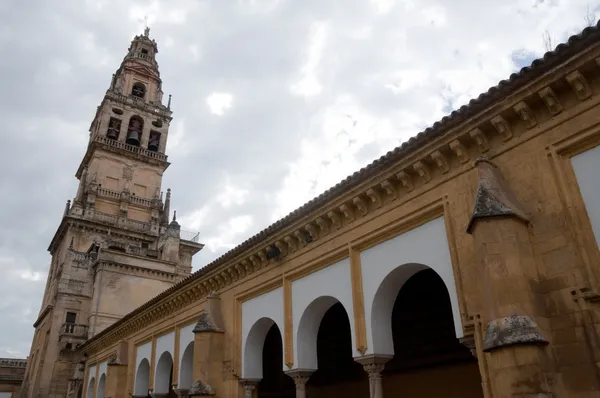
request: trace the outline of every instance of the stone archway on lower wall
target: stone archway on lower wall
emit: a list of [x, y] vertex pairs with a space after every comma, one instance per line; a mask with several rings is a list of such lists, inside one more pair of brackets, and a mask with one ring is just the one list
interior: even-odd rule
[[[263, 350], [266, 337], [269, 331], [273, 325], [277, 325], [275, 321], [268, 317], [264, 317], [257, 320], [251, 328], [246, 339], [244, 349], [244, 360], [242, 372], [244, 379], [253, 379], [258, 380], [263, 378]], [[282, 361], [282, 369], [283, 367], [283, 359]]]
[[89, 380], [88, 385], [88, 386], [86, 394], [86, 398], [93, 398], [94, 396], [95, 381], [95, 377], [93, 377]]
[[150, 364], [148, 359], [144, 357], [140, 362], [136, 371], [135, 379], [134, 384], [134, 396], [144, 396], [148, 394], [149, 386], [149, 382]]
[[[296, 367], [299, 369], [314, 370], [318, 369], [317, 343], [319, 330], [323, 317], [331, 307], [339, 303], [343, 307], [340, 301], [334, 297], [330, 296], [320, 296], [311, 302], [306, 308], [300, 318], [297, 331], [297, 351], [298, 355]], [[347, 314], [349, 312], [344, 308]]]
[[104, 398], [105, 386], [106, 378], [106, 374], [102, 374], [99, 379], [98, 386], [96, 394], [96, 398]]
[[185, 348], [182, 355], [181, 363], [179, 372], [178, 389], [188, 390], [191, 386], [193, 382], [193, 362], [194, 346], [194, 342], [192, 341]]
[[169, 394], [171, 386], [170, 384], [173, 365], [173, 359], [171, 353], [168, 351], [164, 351], [159, 357], [157, 361], [156, 370], [154, 377], [154, 394]]

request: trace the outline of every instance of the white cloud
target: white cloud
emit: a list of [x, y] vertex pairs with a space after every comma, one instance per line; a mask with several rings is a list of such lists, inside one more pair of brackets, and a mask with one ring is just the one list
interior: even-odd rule
[[324, 22], [313, 23], [310, 29], [309, 42], [306, 53], [306, 60], [304, 66], [302, 67], [300, 80], [293, 84], [291, 89], [294, 94], [308, 97], [316, 95], [320, 93], [322, 89], [321, 84], [317, 75], [317, 70], [325, 47], [328, 31], [328, 24]]
[[221, 116], [225, 113], [226, 110], [230, 108], [232, 104], [233, 98], [232, 94], [215, 92], [208, 96], [206, 101], [212, 113], [216, 115]]

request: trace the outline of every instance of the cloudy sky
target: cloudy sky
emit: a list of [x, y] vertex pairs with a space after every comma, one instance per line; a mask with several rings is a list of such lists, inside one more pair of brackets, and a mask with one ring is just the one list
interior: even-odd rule
[[173, 189], [173, 205], [185, 230], [199, 231], [206, 248], [193, 260], [196, 270], [445, 115], [544, 53], [543, 32], [548, 31], [556, 44], [586, 26], [586, 15], [600, 17], [599, 0], [127, 0], [4, 0], [0, 2], [0, 118], [2, 122], [0, 168], [6, 173], [0, 180], [0, 357], [27, 357], [50, 260], [46, 249], [59, 223], [65, 202], [77, 192], [74, 174], [87, 145], [89, 125], [114, 72], [119, 65], [133, 36], [143, 31], [146, 16], [159, 46], [158, 58], [165, 94], [172, 94], [174, 115], [167, 151], [171, 162], [163, 185]]

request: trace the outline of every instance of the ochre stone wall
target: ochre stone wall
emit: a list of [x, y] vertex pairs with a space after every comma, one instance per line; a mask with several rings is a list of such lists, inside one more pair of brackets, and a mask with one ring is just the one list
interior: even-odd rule
[[[551, 397], [594, 397], [600, 389], [599, 358], [600, 309], [599, 304], [600, 256], [568, 157], [600, 143], [600, 52], [598, 45], [592, 45], [564, 65], [532, 80], [526, 87], [452, 128], [372, 176], [369, 180], [335, 196], [321, 208], [296, 220], [291, 226], [222, 261], [220, 268], [206, 273], [169, 294], [158, 298], [82, 348], [88, 354], [87, 369], [108, 359], [119, 341], [126, 341], [129, 348], [127, 392], [121, 392], [123, 398], [132, 391], [135, 372], [134, 347], [163, 335], [195, 322], [206, 305], [206, 296], [217, 291], [223, 320], [223, 348], [208, 360], [196, 352], [194, 374], [212, 380], [219, 397], [241, 397], [241, 302], [283, 286], [286, 332], [282, 331], [285, 350], [284, 361], [290, 360], [291, 282], [349, 256], [356, 265], [355, 253], [404, 233], [438, 217], [444, 217], [465, 336], [472, 341], [478, 364], [427, 369], [391, 377], [383, 382], [384, 396]], [[481, 175], [475, 160], [482, 155], [491, 160], [529, 218], [518, 222], [514, 216], [480, 220], [467, 234]], [[532, 329], [544, 339], [531, 344], [486, 346], [486, 325], [516, 314], [536, 321]], [[365, 342], [360, 283], [352, 283], [357, 340], [351, 343], [359, 349]], [[366, 386], [328, 386], [340, 396], [364, 396]], [[286, 251], [280, 260], [260, 259], [267, 245], [276, 243]], [[317, 231], [309, 245], [294, 239], [295, 232], [308, 230]], [[308, 396], [335, 396], [324, 389], [311, 392], [309, 383]], [[173, 384], [179, 376], [175, 365]], [[175, 362], [180, 354], [176, 343]]]

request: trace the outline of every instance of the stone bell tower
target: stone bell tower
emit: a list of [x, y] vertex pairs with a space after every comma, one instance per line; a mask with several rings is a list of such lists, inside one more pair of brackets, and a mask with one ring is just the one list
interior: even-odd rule
[[163, 91], [156, 56], [159, 49], [146, 28], [144, 34], [135, 36], [100, 105], [91, 124], [88, 147], [76, 173], [79, 183], [73, 202], [68, 201], [60, 224], [50, 244], [51, 263], [39, 316], [34, 324], [35, 332], [21, 393], [21, 397], [77, 397], [82, 384], [77, 364], [82, 360], [76, 350], [80, 345], [147, 301], [189, 275], [192, 268], [192, 256], [202, 249], [198, 235], [182, 232], [174, 214], [170, 220], [171, 192], [168, 188], [163, 195], [162, 177], [169, 164], [166, 153], [169, 126], [172, 120], [170, 97], [166, 106], [162, 104]]

